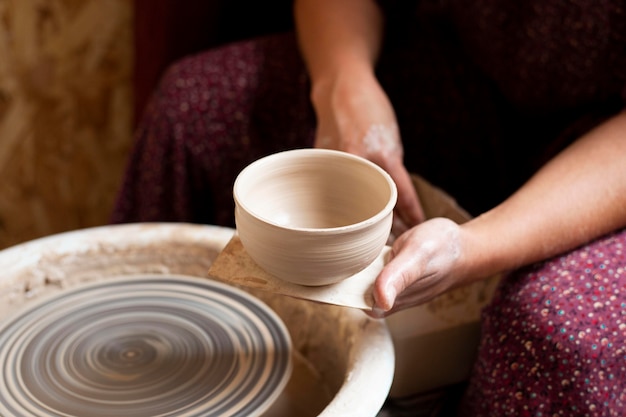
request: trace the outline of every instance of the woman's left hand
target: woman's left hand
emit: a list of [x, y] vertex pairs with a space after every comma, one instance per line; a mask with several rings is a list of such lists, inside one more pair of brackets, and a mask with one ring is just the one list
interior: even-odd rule
[[427, 221], [411, 229], [397, 238], [393, 244], [390, 254], [390, 258], [376, 280], [374, 286], [374, 296], [375, 302], [374, 309], [371, 315], [377, 317], [383, 317], [397, 311], [424, 303], [428, 301], [459, 284], [460, 278], [459, 271], [463, 270], [461, 264], [463, 260], [462, 230], [459, 225], [448, 219], [442, 218], [436, 218]]

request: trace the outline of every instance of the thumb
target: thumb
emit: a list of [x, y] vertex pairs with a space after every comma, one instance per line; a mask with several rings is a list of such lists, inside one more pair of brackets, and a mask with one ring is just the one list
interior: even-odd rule
[[374, 303], [373, 310], [377, 312], [380, 316], [394, 308], [393, 307], [397, 293], [390, 283], [390, 279], [381, 272], [376, 280], [373, 292]]
[[411, 257], [401, 252], [402, 242], [395, 241], [392, 249], [389, 253], [390, 259], [381, 271], [376, 279], [373, 290], [374, 308], [380, 311], [389, 312], [394, 306], [397, 296], [410, 284], [411, 270]]

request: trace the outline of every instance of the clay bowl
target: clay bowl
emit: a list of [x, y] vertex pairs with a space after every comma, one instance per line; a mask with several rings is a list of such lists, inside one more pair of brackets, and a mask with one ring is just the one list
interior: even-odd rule
[[300, 285], [317, 286], [336, 283], [361, 271], [373, 262], [385, 246], [391, 229], [393, 210], [397, 197], [397, 190], [391, 177], [377, 165], [365, 159], [345, 152], [320, 149], [298, 149], [278, 153], [259, 159], [243, 169], [236, 179], [234, 189], [236, 228], [245, 250], [254, 261], [267, 272], [283, 280]]

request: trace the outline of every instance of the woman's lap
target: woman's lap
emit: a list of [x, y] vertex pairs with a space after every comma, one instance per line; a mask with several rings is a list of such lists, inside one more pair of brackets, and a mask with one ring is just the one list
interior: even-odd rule
[[[262, 156], [281, 150], [313, 145], [315, 118], [309, 99], [309, 83], [293, 33], [235, 43], [186, 58], [174, 64], [164, 76], [141, 121], [122, 190], [112, 218], [113, 222], [160, 220], [175, 220], [232, 225], [232, 182], [237, 173], [250, 162]], [[499, 202], [521, 182], [511, 174], [512, 161], [500, 152], [499, 137], [510, 137], [518, 128], [507, 130], [502, 126], [501, 99], [493, 87], [463, 53], [447, 31], [441, 31], [428, 25], [404, 47], [389, 50], [381, 56], [378, 74], [396, 110], [405, 150], [405, 164], [410, 171], [419, 174], [454, 195], [462, 206], [475, 215]], [[515, 159], [520, 159], [520, 152], [515, 152]]]
[[483, 314], [483, 334], [475, 368], [461, 413], [473, 417], [488, 416], [622, 416], [626, 411], [626, 229], [598, 240], [562, 256], [516, 272], [505, 278], [492, 303]]
[[[292, 33], [235, 43], [185, 58], [173, 64], [163, 77], [149, 104], [137, 129], [134, 146], [112, 218], [113, 223], [141, 221], [187, 221], [233, 226], [232, 183], [237, 173], [250, 162], [265, 155], [282, 150], [313, 145], [315, 118], [309, 99], [309, 81]], [[503, 196], [496, 178], [509, 178], [500, 171], [493, 136], [500, 134], [492, 91], [463, 57], [458, 57], [455, 44], [447, 41], [446, 34], [432, 35], [428, 32], [408, 49], [395, 50], [382, 56], [379, 75], [397, 110], [401, 131], [405, 140], [405, 163], [410, 170], [423, 176], [455, 196], [465, 208], [474, 213], [497, 202]], [[418, 57], [424, 55], [431, 57], [426, 63]]]

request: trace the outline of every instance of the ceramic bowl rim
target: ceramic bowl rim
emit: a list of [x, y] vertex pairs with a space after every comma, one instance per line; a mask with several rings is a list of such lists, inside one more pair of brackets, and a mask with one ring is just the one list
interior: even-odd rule
[[[248, 215], [268, 226], [284, 231], [299, 232], [306, 232], [310, 234], [333, 234], [341, 232], [348, 232], [360, 230], [378, 222], [392, 213], [397, 201], [397, 188], [394, 181], [388, 173], [376, 164], [362, 157], [342, 151], [328, 149], [310, 148], [301, 148], [277, 152], [258, 159], [253, 162], [240, 171], [235, 180], [233, 188], [233, 195], [236, 207], [236, 210], [242, 209]], [[375, 171], [385, 179], [389, 187], [390, 195], [389, 200], [382, 209], [373, 215], [359, 222], [341, 226], [324, 228], [302, 227], [290, 227], [283, 225], [277, 223], [259, 215], [250, 209], [241, 199], [238, 195], [238, 190], [242, 180], [243, 175], [259, 165], [270, 163], [273, 159], [283, 159], [294, 153], [305, 155], [330, 155], [351, 160], [367, 166]]]

